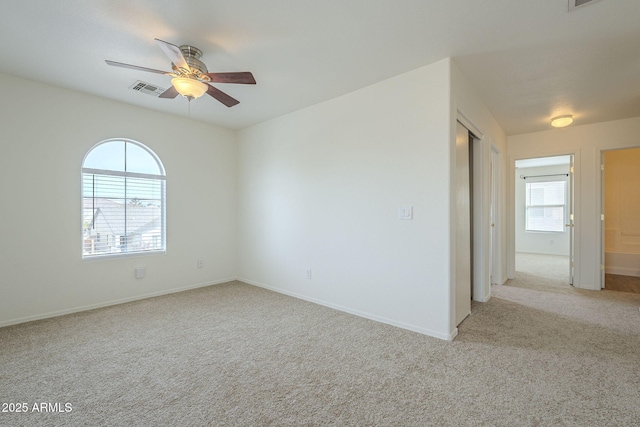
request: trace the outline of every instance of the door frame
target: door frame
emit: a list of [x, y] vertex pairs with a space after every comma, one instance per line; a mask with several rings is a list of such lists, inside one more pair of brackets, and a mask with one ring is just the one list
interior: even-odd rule
[[473, 226], [472, 242], [473, 246], [473, 269], [472, 273], [473, 293], [473, 301], [486, 302], [491, 298], [491, 286], [489, 282], [489, 264], [490, 256], [487, 252], [489, 241], [489, 206], [485, 202], [485, 198], [489, 193], [488, 165], [490, 161], [485, 134], [458, 109], [457, 114], [457, 121], [470, 131], [473, 136], [473, 186], [472, 191], [474, 203], [472, 216]]
[[580, 151], [559, 151], [548, 153], [517, 157], [509, 156], [508, 203], [508, 207], [509, 211], [508, 216], [507, 239], [507, 279], [515, 279], [515, 191], [515, 167], [516, 161], [538, 158], [561, 156], [573, 156], [573, 189], [571, 189], [573, 200], [573, 215], [574, 213], [572, 232], [573, 230], [573, 253], [569, 255], [573, 262], [573, 285], [580, 288], [580, 246], [580, 229], [581, 225], [580, 192]]

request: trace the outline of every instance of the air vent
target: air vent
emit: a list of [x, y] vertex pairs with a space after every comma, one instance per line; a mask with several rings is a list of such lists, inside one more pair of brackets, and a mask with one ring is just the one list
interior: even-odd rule
[[156, 97], [157, 97], [161, 94], [166, 91], [166, 89], [141, 81], [137, 81], [128, 88], [142, 93], [144, 93]]
[[571, 11], [579, 7], [596, 2], [597, 0], [568, 0], [568, 10]]

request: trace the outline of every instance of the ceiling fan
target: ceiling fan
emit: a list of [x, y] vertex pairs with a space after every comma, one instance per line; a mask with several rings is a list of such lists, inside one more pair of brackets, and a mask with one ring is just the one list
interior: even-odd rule
[[203, 53], [198, 48], [188, 45], [177, 46], [159, 39], [155, 39], [159, 46], [171, 61], [173, 71], [169, 72], [107, 60], [105, 61], [108, 65], [167, 75], [173, 77], [171, 81], [172, 86], [161, 94], [159, 98], [174, 99], [179, 93], [190, 101], [199, 97], [206, 93], [228, 107], [236, 105], [239, 101], [209, 84], [210, 82], [217, 83], [252, 84], [257, 84], [251, 72], [239, 72], [209, 73], [205, 64], [199, 60]]

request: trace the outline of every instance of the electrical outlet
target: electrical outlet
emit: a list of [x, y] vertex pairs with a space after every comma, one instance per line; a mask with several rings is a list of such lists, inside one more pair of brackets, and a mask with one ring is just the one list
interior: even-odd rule
[[197, 268], [199, 268], [199, 269], [204, 267], [203, 260], [198, 260], [197, 263]]
[[310, 269], [308, 269], [306, 273], [306, 278], [308, 279], [312, 279], [312, 270]]

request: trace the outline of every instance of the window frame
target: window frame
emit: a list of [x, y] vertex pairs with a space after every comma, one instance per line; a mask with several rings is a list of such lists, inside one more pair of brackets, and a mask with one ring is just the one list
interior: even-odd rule
[[[167, 249], [166, 238], [166, 172], [161, 160], [156, 153], [144, 144], [128, 138], [111, 138], [99, 142], [86, 151], [82, 161], [80, 178], [81, 182], [80, 189], [81, 229], [81, 256], [83, 261], [89, 261], [112, 258], [117, 258], [158, 254], [165, 254]], [[125, 195], [124, 200], [127, 201], [126, 192], [126, 178], [132, 178], [154, 180], [158, 181], [160, 185], [160, 242], [161, 246], [159, 249], [141, 250], [92, 254], [85, 253], [85, 174], [98, 175], [116, 177], [125, 177], [125, 183], [124, 187]], [[113, 143], [114, 142], [122, 142], [124, 145], [124, 171], [85, 167], [88, 156], [97, 148], [105, 144]], [[140, 148], [153, 159], [157, 166], [160, 174], [133, 172], [127, 171], [128, 162], [127, 155], [127, 144], [132, 144]], [[126, 204], [125, 202], [125, 223], [126, 221]], [[108, 243], [110, 235], [107, 235], [107, 243]], [[119, 238], [128, 236], [114, 236]]]

